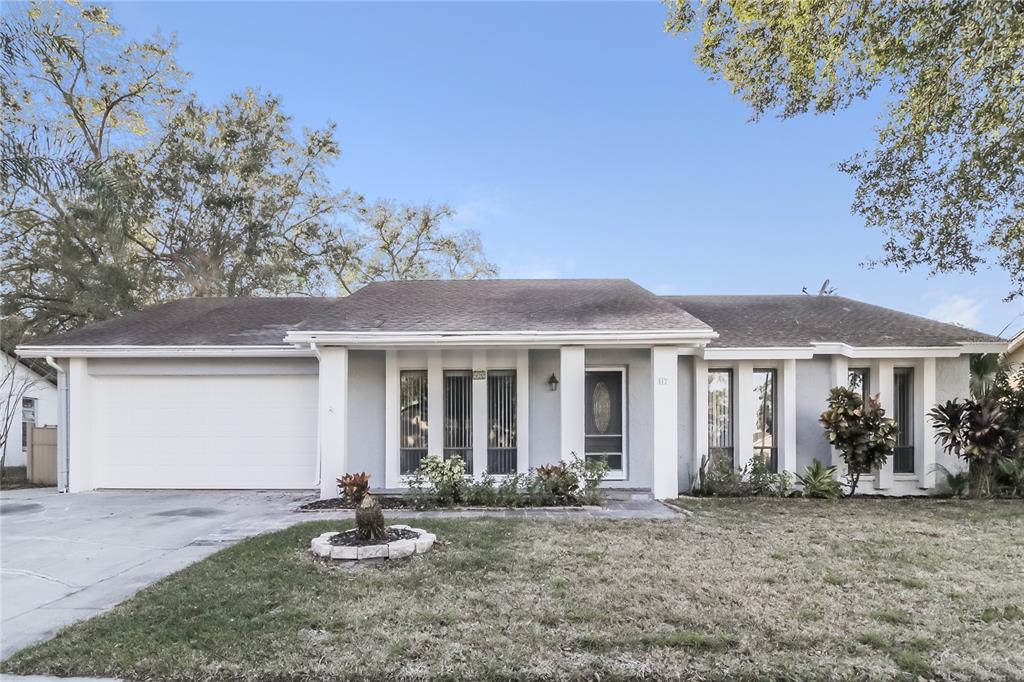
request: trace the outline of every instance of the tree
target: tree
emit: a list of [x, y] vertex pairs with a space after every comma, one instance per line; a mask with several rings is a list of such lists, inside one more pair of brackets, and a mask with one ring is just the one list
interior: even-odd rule
[[126, 41], [104, 7], [31, 4], [26, 12], [5, 12], [0, 28], [0, 91], [3, 99], [2, 176], [5, 198], [0, 215], [0, 263], [6, 276], [0, 282], [4, 315], [16, 314], [31, 321], [34, 334], [58, 331], [136, 307], [147, 298], [146, 279], [131, 266], [129, 243], [130, 221], [114, 200], [115, 191], [135, 184], [112, 169], [112, 161], [121, 160], [146, 143], [180, 93], [184, 75], [173, 61], [174, 42], [157, 37], [144, 41]]
[[893, 419], [886, 417], [877, 395], [869, 398], [865, 404], [859, 392], [843, 386], [831, 388], [828, 400], [828, 407], [818, 419], [824, 428], [829, 443], [838, 450], [847, 467], [848, 495], [854, 495], [861, 475], [865, 472], [881, 468], [895, 450], [897, 427]]
[[471, 279], [497, 276], [497, 267], [484, 258], [480, 236], [475, 231], [445, 232], [442, 228], [443, 222], [455, 214], [448, 206], [397, 206], [387, 200], [369, 204], [360, 198], [353, 206], [357, 237], [351, 249], [334, 260], [335, 276], [341, 287], [350, 293], [354, 286], [377, 281], [423, 279]]
[[493, 276], [497, 269], [484, 258], [478, 234], [447, 229], [450, 208], [370, 203], [352, 191], [332, 191], [326, 172], [340, 153], [333, 124], [296, 135], [277, 98], [247, 90], [211, 108], [183, 90], [188, 76], [175, 65], [173, 40], [128, 41], [101, 6], [64, 7], [32, 4], [27, 13], [4, 18], [0, 35], [3, 101], [12, 111], [3, 131], [3, 178], [6, 200], [0, 211], [0, 263], [6, 275], [0, 283], [4, 315], [18, 316], [30, 337], [61, 331], [114, 316], [162, 299], [187, 296], [347, 293], [370, 281], [396, 278]]
[[1001, 266], [1009, 275], [1009, 299], [1024, 294], [1024, 90], [1020, 85], [1024, 63], [1024, 3], [1019, 0], [882, 0], [810, 0], [806, 2], [761, 2], [753, 0], [668, 0], [667, 32], [677, 34], [699, 29], [695, 62], [707, 71], [730, 82], [732, 91], [752, 108], [755, 120], [772, 111], [784, 119], [806, 113], [834, 113], [883, 89], [890, 99], [877, 131], [877, 146], [841, 163], [839, 168], [857, 181], [853, 211], [886, 236], [881, 262], [903, 269], [924, 265], [932, 273], [975, 270], [985, 264]]

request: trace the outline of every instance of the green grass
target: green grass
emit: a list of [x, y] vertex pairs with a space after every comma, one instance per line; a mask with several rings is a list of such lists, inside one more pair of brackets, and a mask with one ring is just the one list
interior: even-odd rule
[[1000, 502], [855, 500], [829, 504], [798, 500], [684, 500], [679, 502], [697, 515], [662, 521], [452, 519], [421, 521], [441, 538], [432, 553], [393, 564], [330, 566], [311, 560], [306, 551], [310, 537], [340, 524], [312, 521], [231, 547], [150, 587], [107, 614], [64, 630], [49, 642], [24, 650], [1, 665], [5, 672], [176, 680], [675, 678], [711, 680], [798, 679], [1024, 679], [1023, 583], [1018, 568], [1024, 564], [1024, 505]]

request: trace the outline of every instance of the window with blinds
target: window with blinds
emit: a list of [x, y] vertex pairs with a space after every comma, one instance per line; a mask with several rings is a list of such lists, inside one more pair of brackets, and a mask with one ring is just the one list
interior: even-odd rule
[[859, 368], [850, 368], [848, 371], [848, 387], [861, 395], [862, 400], [866, 403], [869, 396], [869, 369], [864, 366]]
[[755, 369], [753, 373], [753, 387], [755, 412], [753, 456], [765, 459], [771, 471], [778, 471], [776, 428], [777, 401], [776, 384], [776, 369]]
[[445, 370], [443, 375], [444, 389], [444, 458], [461, 457], [465, 464], [465, 473], [473, 474], [473, 452], [472, 403], [473, 385], [472, 370]]
[[400, 473], [404, 475], [413, 474], [419, 468], [420, 462], [427, 454], [427, 433], [428, 429], [427, 414], [427, 370], [401, 370], [400, 375], [400, 403], [399, 426]]
[[487, 472], [496, 475], [514, 474], [517, 469], [517, 376], [515, 370], [490, 370], [487, 375], [488, 406], [487, 425], [488, 433]]
[[733, 424], [733, 373], [731, 369], [709, 369], [708, 374], [708, 456], [712, 463], [725, 462], [734, 467]]
[[913, 404], [913, 368], [896, 368], [894, 372], [894, 413], [893, 417], [898, 427], [893, 465], [893, 473], [914, 473], [915, 466]]

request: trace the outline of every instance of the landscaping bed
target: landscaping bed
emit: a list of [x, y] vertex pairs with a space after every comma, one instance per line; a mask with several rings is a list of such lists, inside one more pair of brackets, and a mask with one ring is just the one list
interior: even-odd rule
[[677, 502], [694, 514], [666, 520], [563, 520], [432, 519], [430, 531], [446, 540], [431, 552], [403, 560], [340, 569], [309, 556], [309, 538], [340, 528], [337, 521], [314, 521], [240, 543], [151, 586], [107, 614], [62, 631], [54, 640], [22, 651], [0, 665], [5, 672], [176, 680], [242, 680], [631, 678], [839, 680], [1024, 679], [1024, 536], [1024, 504], [1008, 501], [716, 499], [685, 498]]
[[[557, 510], [598, 508], [593, 505], [573, 505], [569, 504], [554, 506], [545, 506], [539, 501], [534, 505], [528, 504], [529, 500], [525, 498], [517, 503], [511, 503], [504, 505], [462, 505], [440, 504], [427, 497], [409, 497], [382, 495], [374, 496], [383, 509], [418, 511], [443, 509], [455, 511], [464, 511], [468, 510], [485, 511], [502, 510], [516, 508], [529, 508], [539, 510]], [[299, 506], [296, 511], [305, 512], [344, 510], [354, 510], [356, 505], [352, 500], [340, 497], [335, 498], [316, 500]]]

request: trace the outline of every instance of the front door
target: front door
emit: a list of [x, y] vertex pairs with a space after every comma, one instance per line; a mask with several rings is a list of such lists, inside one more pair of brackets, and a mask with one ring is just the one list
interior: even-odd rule
[[608, 464], [608, 479], [624, 479], [626, 475], [626, 436], [625, 373], [624, 369], [602, 369], [587, 369], [585, 383], [585, 456], [587, 460], [602, 459]]

